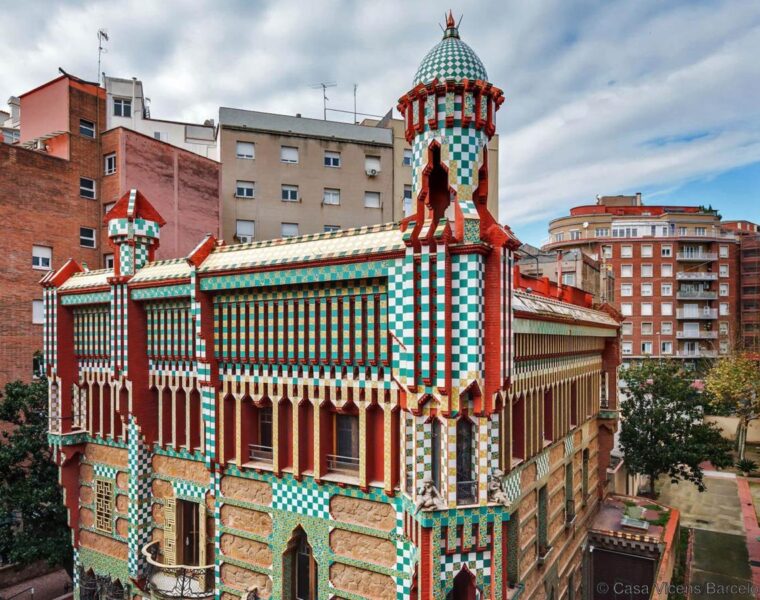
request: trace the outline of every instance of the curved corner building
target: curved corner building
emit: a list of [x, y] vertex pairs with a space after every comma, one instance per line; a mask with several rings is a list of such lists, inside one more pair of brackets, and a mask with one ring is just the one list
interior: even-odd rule
[[50, 389], [50, 438], [60, 470], [76, 554], [77, 597], [185, 598], [376, 599], [574, 598], [584, 586], [582, 567], [586, 524], [602, 497], [616, 417], [614, 396], [619, 324], [612, 311], [595, 309], [580, 290], [523, 279], [512, 268], [517, 239], [487, 211], [487, 145], [504, 98], [449, 16], [444, 37], [421, 62], [411, 90], [398, 101], [413, 152], [415, 213], [400, 223], [232, 246], [207, 236], [186, 258], [153, 261], [164, 220], [137, 189], [125, 195], [105, 217], [116, 260], [113, 270], [89, 271], [71, 261], [42, 281], [46, 304], [45, 357]]

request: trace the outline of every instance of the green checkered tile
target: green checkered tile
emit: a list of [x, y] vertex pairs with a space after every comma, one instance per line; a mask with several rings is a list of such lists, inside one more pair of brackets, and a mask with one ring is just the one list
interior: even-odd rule
[[488, 77], [486, 70], [479, 58], [469, 46], [457, 37], [447, 37], [431, 49], [422, 61], [414, 78], [414, 85], [421, 83], [427, 83], [435, 79], [444, 80], [454, 80], [459, 81], [463, 79], [487, 81]]

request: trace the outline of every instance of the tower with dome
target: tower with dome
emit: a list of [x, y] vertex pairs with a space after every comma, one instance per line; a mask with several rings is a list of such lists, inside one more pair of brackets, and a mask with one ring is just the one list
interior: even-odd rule
[[41, 281], [45, 303], [44, 358], [49, 389], [50, 441], [60, 476], [74, 546], [76, 598], [134, 598], [459, 600], [573, 597], [580, 593], [584, 524], [601, 497], [614, 432], [618, 321], [578, 289], [522, 278], [514, 268], [513, 253], [520, 242], [488, 212], [487, 147], [504, 94], [489, 82], [482, 62], [462, 38], [450, 12], [443, 38], [420, 63], [410, 91], [398, 101], [413, 152], [415, 210], [401, 222], [277, 240], [228, 245], [209, 234], [186, 257], [154, 261], [164, 219], [139, 189], [126, 193], [106, 216], [107, 233], [118, 252], [115, 268], [93, 271], [71, 260]]

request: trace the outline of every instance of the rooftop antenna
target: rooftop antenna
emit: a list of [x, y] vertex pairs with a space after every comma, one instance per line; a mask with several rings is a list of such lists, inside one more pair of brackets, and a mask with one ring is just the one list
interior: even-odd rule
[[354, 113], [354, 124], [358, 123], [357, 118], [357, 92], [358, 84], [354, 83], [353, 86], [353, 93], [354, 107], [353, 105]]
[[310, 86], [313, 89], [317, 89], [321, 88], [323, 92], [323, 119], [326, 120], [327, 104], [328, 97], [326, 95], [326, 89], [329, 87], [336, 87], [338, 82], [321, 82]]
[[99, 41], [98, 54], [98, 80], [100, 83], [101, 73], [101, 58], [103, 53], [107, 53], [107, 48], [104, 47], [104, 42], [109, 42], [109, 37], [106, 29], [102, 28], [98, 30], [97, 35]]

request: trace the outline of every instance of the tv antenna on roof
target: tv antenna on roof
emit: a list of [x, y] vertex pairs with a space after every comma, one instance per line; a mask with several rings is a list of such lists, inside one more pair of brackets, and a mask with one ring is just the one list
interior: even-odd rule
[[104, 47], [104, 42], [109, 42], [109, 37], [106, 29], [102, 28], [98, 30], [97, 35], [99, 41], [98, 54], [98, 73], [97, 78], [99, 83], [101, 79], [101, 57], [103, 53], [107, 53], [107, 48]]
[[326, 120], [327, 105], [326, 105], [328, 98], [326, 95], [326, 89], [329, 87], [336, 87], [338, 82], [322, 82], [309, 86], [313, 89], [322, 89], [323, 93], [323, 119]]

